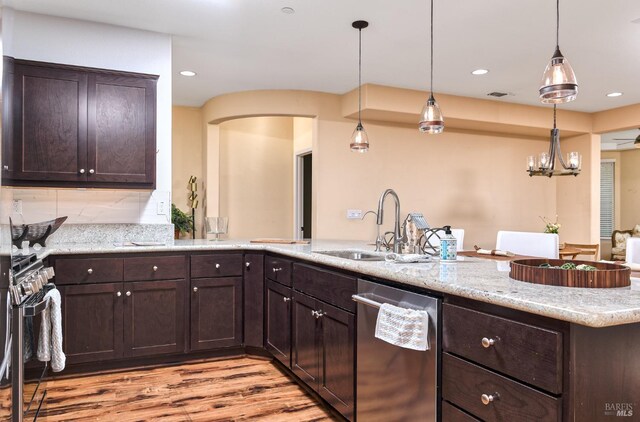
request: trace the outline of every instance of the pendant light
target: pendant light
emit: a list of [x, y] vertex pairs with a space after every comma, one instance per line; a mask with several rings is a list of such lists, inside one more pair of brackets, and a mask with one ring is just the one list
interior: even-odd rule
[[362, 44], [361, 31], [369, 25], [367, 21], [360, 20], [352, 22], [352, 27], [358, 29], [359, 33], [359, 50], [358, 73], [358, 123], [351, 137], [350, 150], [354, 152], [364, 153], [368, 151], [369, 147], [368, 135], [363, 127], [361, 120], [361, 89], [362, 85], [361, 80], [362, 56]]
[[423, 108], [421, 114], [421, 119], [419, 123], [419, 128], [420, 132], [431, 134], [436, 134], [441, 133], [444, 129], [444, 118], [438, 105], [433, 95], [433, 0], [431, 0], [431, 8], [430, 13], [431, 17], [430, 26], [431, 40], [430, 61], [430, 95]]
[[[535, 156], [531, 156], [527, 157], [527, 171], [530, 176], [544, 176], [548, 177], [557, 176], [566, 176], [570, 175], [577, 176], [581, 170], [581, 155], [577, 152], [569, 152], [567, 155], [566, 163], [561, 151], [559, 131], [556, 126], [556, 106], [554, 103], [553, 116], [554, 120], [553, 125], [553, 129], [551, 130], [549, 152], [540, 153], [537, 160]], [[564, 170], [555, 170], [556, 157], [558, 158]]]
[[541, 103], [556, 104], [569, 102], [576, 99], [578, 90], [578, 84], [572, 67], [560, 51], [559, 44], [559, 0], [556, 0], [557, 4], [556, 17], [557, 17], [556, 34], [556, 49], [551, 59], [544, 72], [539, 92]]

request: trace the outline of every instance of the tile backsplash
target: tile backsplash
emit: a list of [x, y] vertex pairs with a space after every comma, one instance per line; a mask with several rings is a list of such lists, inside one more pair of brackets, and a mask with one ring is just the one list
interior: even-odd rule
[[171, 197], [170, 192], [157, 190], [151, 191], [80, 189], [31, 189], [16, 188], [12, 189], [14, 205], [11, 210], [11, 217], [15, 223], [30, 223], [49, 220], [57, 217], [68, 216], [66, 224], [170, 224], [170, 211]]

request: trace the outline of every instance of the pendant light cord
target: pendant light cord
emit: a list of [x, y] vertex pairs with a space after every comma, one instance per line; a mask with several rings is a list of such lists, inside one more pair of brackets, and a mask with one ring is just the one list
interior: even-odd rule
[[559, 47], [559, 21], [560, 17], [559, 10], [559, 0], [557, 0], [557, 9], [556, 13], [557, 17], [556, 34], [556, 43], [558, 49]]
[[430, 41], [431, 45], [430, 56], [431, 63], [430, 64], [430, 85], [431, 95], [433, 95], [433, 47], [434, 43], [433, 38], [433, 4], [434, 4], [433, 0], [431, 0], [430, 27]]
[[553, 128], [556, 129], [556, 104], [554, 104], [553, 107]]
[[361, 85], [362, 87], [361, 78], [361, 74], [362, 52], [362, 48], [361, 33], [362, 29], [360, 27], [359, 30], [359, 78], [358, 99], [358, 117], [359, 125], [361, 125]]

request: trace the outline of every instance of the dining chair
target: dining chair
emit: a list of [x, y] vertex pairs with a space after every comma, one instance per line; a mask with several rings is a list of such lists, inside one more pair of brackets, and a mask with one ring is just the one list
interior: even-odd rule
[[464, 229], [451, 229], [452, 234], [457, 240], [457, 251], [462, 251], [464, 250], [463, 246], [465, 231]]
[[629, 263], [640, 264], [640, 237], [632, 237], [627, 239], [626, 248], [626, 262]]
[[574, 249], [580, 252], [572, 256], [572, 259], [574, 259], [578, 256], [583, 255], [590, 255], [590, 260], [597, 261], [599, 252], [600, 244], [581, 244], [565, 243], [565, 249]]
[[496, 249], [506, 251], [512, 252], [517, 255], [520, 255], [553, 259], [559, 259], [559, 238], [557, 234], [553, 234], [530, 232], [498, 231], [496, 243]]

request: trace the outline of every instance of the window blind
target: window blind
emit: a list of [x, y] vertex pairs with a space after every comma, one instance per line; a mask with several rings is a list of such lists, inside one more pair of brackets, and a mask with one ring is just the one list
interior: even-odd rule
[[615, 200], [614, 196], [615, 168], [615, 162], [611, 161], [602, 161], [601, 166], [600, 195], [600, 206], [601, 210], [600, 215], [600, 234], [601, 238], [610, 238], [613, 230], [614, 230]]

